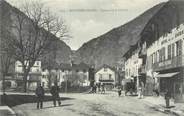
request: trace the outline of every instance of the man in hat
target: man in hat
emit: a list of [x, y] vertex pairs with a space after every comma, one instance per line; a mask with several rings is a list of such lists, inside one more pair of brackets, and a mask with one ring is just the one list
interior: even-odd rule
[[37, 109], [41, 108], [42, 109], [43, 108], [43, 104], [44, 94], [45, 93], [43, 88], [40, 83], [39, 83], [36, 89], [35, 93], [37, 100]]
[[58, 101], [58, 105], [60, 106], [61, 104], [59, 94], [59, 88], [56, 82], [55, 81], [54, 85], [52, 85], [50, 92], [52, 95], [54, 107], [56, 107], [56, 101]]

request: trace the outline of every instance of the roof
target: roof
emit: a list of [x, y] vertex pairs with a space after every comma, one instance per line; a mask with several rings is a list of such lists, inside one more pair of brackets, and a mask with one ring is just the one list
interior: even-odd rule
[[103, 65], [97, 69], [96, 70], [95, 72], [97, 72], [103, 68], [108, 68], [115, 72], [116, 71], [115, 68], [112, 67], [106, 64]]
[[90, 67], [86, 64], [82, 62], [78, 64], [72, 64], [72, 67], [71, 64], [63, 63], [60, 64], [60, 69], [61, 69], [64, 70], [62, 69], [66, 70], [70, 70], [74, 69], [75, 70], [88, 70]]
[[[140, 35], [141, 35], [141, 40], [147, 42], [147, 47], [148, 47], [155, 41], [160, 37], [168, 33], [170, 33], [171, 29], [172, 29], [178, 26], [182, 23], [184, 23], [184, 14], [183, 16], [184, 8], [184, 1], [182, 0], [170, 0], [162, 7], [161, 8], [147, 23], [145, 27], [142, 31]], [[156, 36], [155, 32], [158, 32]]]
[[133, 54], [138, 48], [138, 43], [135, 44], [130, 46], [130, 49], [122, 56], [127, 59], [131, 57]]

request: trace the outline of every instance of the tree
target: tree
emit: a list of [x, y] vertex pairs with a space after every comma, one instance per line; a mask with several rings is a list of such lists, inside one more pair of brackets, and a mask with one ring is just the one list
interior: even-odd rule
[[8, 45], [13, 51], [13, 56], [14, 58], [22, 63], [23, 71], [24, 91], [25, 93], [27, 90], [27, 77], [29, 73], [31, 68], [34, 64], [36, 60], [37, 60], [46, 54], [48, 52], [46, 52], [50, 45], [50, 43], [54, 41], [59, 38], [61, 39], [66, 37], [69, 36], [68, 33], [66, 26], [61, 18], [57, 17], [57, 15], [53, 14], [50, 10], [41, 3], [37, 1], [27, 0], [26, 2], [21, 5], [20, 9], [14, 9], [13, 12], [11, 19], [12, 20], [11, 31], [15, 37], [7, 39], [9, 40]]
[[0, 36], [1, 40], [0, 47], [0, 71], [2, 78], [2, 85], [3, 93], [5, 93], [5, 75], [6, 77], [9, 73], [10, 69], [14, 63], [12, 51], [13, 53], [13, 51], [10, 46], [9, 48], [7, 45], [8, 41], [9, 43], [8, 39], [13, 37], [10, 32], [10, 22], [11, 24], [10, 17], [9, 19], [10, 13], [6, 8], [7, 7], [2, 7], [3, 10], [8, 11], [5, 13], [6, 12], [2, 12], [1, 16], [2, 16], [1, 20], [2, 24], [1, 27], [2, 27], [0, 31], [1, 32]]

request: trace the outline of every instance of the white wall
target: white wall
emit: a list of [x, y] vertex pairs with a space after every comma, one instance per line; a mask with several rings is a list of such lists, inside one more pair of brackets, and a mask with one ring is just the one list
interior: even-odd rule
[[[182, 34], [182, 35], [175, 38], [175, 35], [179, 32], [184, 30], [184, 25], [182, 24], [177, 28], [175, 28], [171, 30], [171, 33], [168, 33], [167, 36], [162, 36], [150, 46], [147, 50], [147, 56], [149, 56], [153, 54], [155, 52], [159, 50], [163, 47], [167, 48], [166, 49], [166, 57], [167, 55], [167, 49], [168, 45], [169, 45], [178, 41], [179, 40], [183, 40], [184, 36], [184, 34]], [[160, 44], [163, 42], [164, 42], [164, 44]]]
[[[32, 66], [34, 67], [31, 67], [30, 73], [36, 73], [41, 72], [41, 61], [36, 61], [34, 65]], [[15, 72], [22, 73], [23, 73], [23, 67], [21, 62], [20, 61], [16, 61], [15, 64]]]
[[128, 78], [126, 79], [131, 78], [133, 78], [130, 76], [137, 76], [138, 74], [138, 70], [140, 66], [141, 68], [142, 63], [142, 59], [140, 58], [139, 57], [137, 52], [133, 54], [132, 55], [129, 59], [128, 58], [125, 62], [125, 78]]
[[104, 71], [104, 68], [102, 68], [97, 72], [95, 74], [95, 82], [99, 82], [100, 77], [100, 73], [102, 75], [102, 79], [107, 80], [109, 80], [109, 75], [111, 74], [112, 81], [113, 79], [115, 83], [115, 71], [111, 70], [110, 68], [106, 68], [106, 71]]

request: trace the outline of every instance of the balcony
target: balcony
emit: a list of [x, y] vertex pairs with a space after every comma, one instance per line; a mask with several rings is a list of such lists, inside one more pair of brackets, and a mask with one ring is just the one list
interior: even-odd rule
[[176, 56], [170, 59], [164, 60], [166, 61], [158, 62], [152, 65], [152, 69], [155, 71], [163, 70], [167, 69], [180, 67], [184, 66], [184, 55], [179, 55], [181, 56]]

